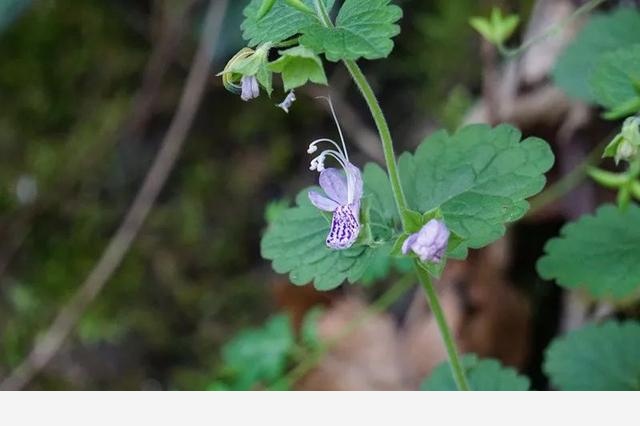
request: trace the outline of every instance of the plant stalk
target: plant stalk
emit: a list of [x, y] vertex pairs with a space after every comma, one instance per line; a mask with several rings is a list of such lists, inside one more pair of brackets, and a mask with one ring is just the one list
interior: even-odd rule
[[459, 390], [463, 391], [467, 391], [471, 390], [468, 383], [451, 331], [449, 327], [437, 294], [428, 272], [423, 269], [416, 260], [414, 267], [423, 288], [436, 321], [444, 344], [448, 355], [450, 368], [451, 368], [454, 380]]
[[[391, 135], [388, 124], [374, 92], [362, 71], [354, 60], [342, 60], [360, 91], [368, 106], [377, 128], [382, 144], [384, 156], [394, 198], [402, 223], [403, 230], [407, 231], [410, 220], [407, 213], [408, 209], [406, 198], [402, 187]], [[415, 267], [416, 271], [434, 315], [444, 344], [446, 348], [455, 381], [459, 390], [470, 390], [448, 325], [437, 294], [434, 288], [428, 273], [416, 263]], [[314, 0], [318, 16], [323, 25], [330, 27], [334, 26], [322, 0]]]

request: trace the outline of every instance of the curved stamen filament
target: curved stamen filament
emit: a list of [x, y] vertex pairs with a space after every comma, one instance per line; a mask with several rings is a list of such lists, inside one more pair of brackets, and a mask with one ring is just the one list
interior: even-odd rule
[[347, 151], [344, 137], [342, 132], [341, 127], [338, 121], [336, 113], [331, 100], [330, 97], [320, 96], [318, 97], [324, 99], [325, 99], [328, 103], [338, 131], [341, 140], [342, 146], [344, 152], [344, 156], [348, 162], [349, 160]]
[[340, 147], [334, 140], [325, 138], [319, 138], [321, 139], [317, 139], [309, 144], [309, 149], [308, 147], [307, 151], [310, 155], [318, 150], [317, 145], [322, 142], [328, 142], [332, 145], [336, 147], [341, 156], [345, 158], [346, 158], [348, 162], [349, 160]]

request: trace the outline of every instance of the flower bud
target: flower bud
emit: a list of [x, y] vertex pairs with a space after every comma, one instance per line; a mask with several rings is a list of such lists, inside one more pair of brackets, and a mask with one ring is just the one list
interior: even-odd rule
[[402, 253], [406, 255], [412, 250], [423, 262], [427, 261], [440, 262], [446, 251], [447, 246], [450, 233], [444, 222], [435, 219], [431, 219], [428, 223], [423, 226], [418, 232], [410, 235], [404, 242], [402, 248]]
[[256, 77], [252, 75], [253, 76], [243, 76], [241, 80], [241, 99], [244, 101], [248, 101], [255, 98], [259, 97], [259, 87], [258, 82]]
[[621, 132], [613, 139], [605, 149], [603, 157], [614, 157], [616, 164], [621, 160], [630, 161], [640, 153], [640, 117], [629, 117], [624, 121]]

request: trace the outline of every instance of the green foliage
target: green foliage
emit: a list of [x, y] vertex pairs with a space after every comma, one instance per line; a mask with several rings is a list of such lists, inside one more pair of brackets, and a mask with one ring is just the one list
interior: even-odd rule
[[544, 370], [556, 388], [567, 391], [640, 391], [640, 324], [633, 321], [618, 322], [614, 321], [609, 321], [598, 325], [590, 325], [554, 340], [547, 350], [545, 357]]
[[240, 389], [249, 389], [258, 383], [269, 384], [282, 376], [285, 370], [288, 356], [295, 342], [289, 318], [284, 314], [273, 316], [262, 328], [246, 330], [240, 333], [222, 348], [222, 357], [226, 367], [234, 377], [234, 387]]
[[327, 80], [321, 59], [311, 50], [303, 46], [298, 46], [279, 52], [281, 57], [269, 65], [272, 71], [281, 73], [285, 91], [293, 89], [304, 85], [309, 81], [320, 84], [327, 85]]
[[640, 43], [629, 47], [625, 47], [602, 55], [596, 64], [589, 80], [592, 92], [597, 102], [608, 109], [607, 118], [615, 119], [622, 118], [640, 111]]
[[[480, 359], [474, 354], [464, 354], [461, 359], [471, 389], [475, 391], [525, 391], [529, 390], [530, 384], [529, 379], [525, 376], [520, 375], [512, 368], [502, 366], [499, 361], [492, 359]], [[457, 388], [448, 362], [444, 362], [437, 366], [433, 371], [429, 377], [425, 379], [420, 388], [422, 391], [455, 391]]]
[[472, 17], [469, 22], [472, 27], [477, 31], [488, 41], [493, 44], [498, 45], [503, 44], [513, 33], [519, 24], [520, 18], [516, 15], [503, 16], [501, 9], [494, 7], [492, 10], [491, 15], [489, 19], [482, 17]]
[[[302, 190], [296, 199], [297, 206], [285, 211], [269, 226], [261, 242], [261, 252], [263, 257], [272, 261], [273, 269], [279, 273], [288, 273], [292, 284], [303, 285], [313, 281], [317, 290], [331, 290], [346, 280], [353, 283], [360, 279], [367, 269], [373, 254], [380, 246], [355, 245], [347, 250], [330, 250], [324, 242], [329, 228], [330, 220], [311, 204], [308, 198], [308, 190]], [[374, 235], [381, 236], [379, 230], [375, 229]], [[387, 233], [391, 232], [387, 229], [383, 230]], [[364, 180], [368, 179], [365, 173]]]
[[594, 14], [572, 43], [560, 57], [555, 67], [553, 74], [555, 83], [572, 97], [587, 101], [595, 101], [594, 96], [589, 87], [588, 80], [595, 66], [603, 55], [617, 49], [627, 48], [640, 42], [640, 12], [632, 8], [621, 8], [613, 12]]
[[640, 253], [637, 249], [640, 245], [640, 207], [632, 204], [625, 212], [610, 204], [599, 208], [595, 215], [585, 215], [576, 222], [566, 225], [561, 231], [561, 236], [550, 240], [545, 247], [546, 255], [538, 261], [537, 270], [544, 279], [555, 279], [560, 285], [571, 289], [584, 287], [593, 297], [621, 299], [633, 295], [640, 285]]
[[399, 160], [401, 179], [410, 207], [415, 210], [425, 212], [439, 208], [448, 227], [464, 240], [460, 246], [460, 256], [464, 257], [465, 247], [480, 248], [496, 240], [504, 234], [505, 224], [521, 218], [529, 208], [525, 199], [539, 192], [545, 185], [544, 173], [553, 165], [553, 155], [547, 143], [537, 138], [528, 138], [522, 141], [520, 132], [507, 124], [493, 128], [485, 125], [469, 125], [451, 135], [444, 131], [440, 131], [430, 136], [419, 146], [414, 155], [404, 153]]
[[[245, 19], [241, 26], [244, 39], [248, 41], [249, 46], [255, 46], [262, 43], [269, 42], [277, 43], [295, 35], [300, 33], [303, 29], [313, 25], [317, 22], [317, 18], [312, 15], [303, 12], [285, 3], [284, 0], [277, 0], [269, 12], [262, 18], [258, 20], [258, 13], [263, 0], [252, 0], [244, 11]], [[332, 8], [334, 0], [323, 0], [328, 9]], [[305, 4], [313, 9], [313, 0], [304, 0]]]
[[[403, 185], [410, 206], [420, 212], [440, 211], [447, 225], [456, 236], [449, 255], [458, 258], [465, 257], [467, 248], [480, 248], [504, 235], [505, 224], [523, 216], [529, 206], [525, 199], [541, 190], [545, 182], [544, 172], [553, 164], [553, 156], [546, 142], [536, 138], [521, 141], [519, 131], [512, 127], [504, 125], [493, 128], [483, 125], [466, 126], [451, 136], [445, 132], [438, 132], [423, 142], [414, 155], [407, 153], [401, 155], [399, 165]], [[360, 279], [375, 259], [382, 271], [389, 269], [388, 263], [380, 260], [384, 253], [391, 253], [389, 244], [399, 235], [398, 227], [399, 221], [386, 173], [377, 165], [367, 165], [364, 170], [364, 197], [370, 221], [362, 224], [372, 231], [372, 240], [343, 251], [331, 250], [325, 246], [325, 238], [329, 228], [330, 220], [308, 201], [306, 189], [299, 194], [296, 207], [286, 210], [268, 228], [262, 240], [261, 248], [263, 257], [272, 260], [275, 272], [287, 273], [294, 284], [301, 285], [313, 281], [316, 289], [325, 290], [334, 288], [346, 280], [352, 283]]]
[[315, 307], [308, 311], [303, 318], [300, 334], [301, 341], [306, 348], [311, 349], [319, 347], [321, 343], [318, 333], [318, 321], [324, 313], [323, 309], [319, 307]]
[[339, 12], [334, 27], [326, 27], [319, 22], [309, 27], [304, 29], [300, 42], [318, 52], [324, 53], [329, 61], [336, 61], [347, 59], [355, 60], [360, 58], [373, 59], [387, 57], [393, 48], [392, 38], [401, 32], [399, 26], [395, 24], [402, 16], [402, 11], [398, 6], [390, 4], [390, 0], [346, 0]]

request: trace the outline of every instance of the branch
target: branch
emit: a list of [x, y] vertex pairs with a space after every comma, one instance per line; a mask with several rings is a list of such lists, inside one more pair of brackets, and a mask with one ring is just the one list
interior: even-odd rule
[[62, 309], [49, 328], [37, 342], [23, 362], [0, 384], [0, 390], [18, 390], [23, 388], [54, 356], [72, 331], [86, 309], [101, 291], [121, 263], [144, 222], [178, 157], [199, 106], [209, 76], [211, 59], [225, 12], [228, 0], [211, 0], [206, 14], [205, 25], [198, 50], [192, 64], [178, 108], [156, 157], [129, 211], [96, 265], [68, 303]]

